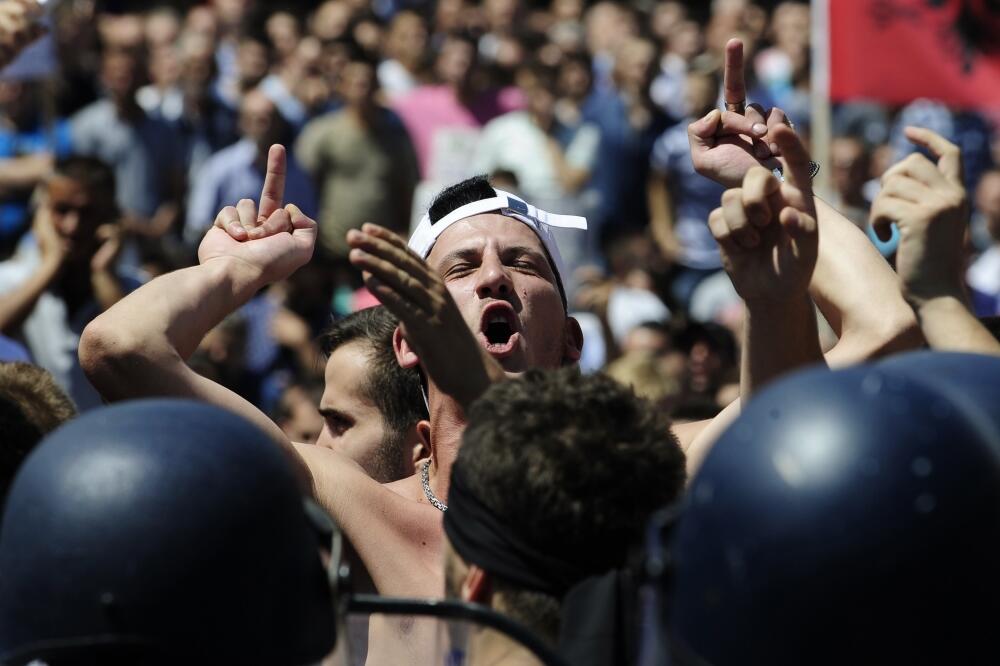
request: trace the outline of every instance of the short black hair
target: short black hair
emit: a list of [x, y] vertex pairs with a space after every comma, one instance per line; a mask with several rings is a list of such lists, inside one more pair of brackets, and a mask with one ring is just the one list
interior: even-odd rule
[[[626, 565], [631, 548], [640, 545], [649, 518], [654, 511], [679, 499], [686, 480], [685, 458], [663, 412], [604, 374], [582, 375], [575, 366], [552, 370], [530, 370], [519, 379], [493, 385], [471, 407], [457, 460], [470, 486], [477, 489], [477, 498], [506, 524], [519, 529], [517, 537], [543, 552], [572, 557], [596, 574]], [[560, 600], [543, 593], [516, 589], [504, 580], [493, 580], [494, 590], [503, 593], [511, 615], [551, 639], [557, 631]]]
[[366, 344], [369, 363], [366, 383], [361, 393], [374, 404], [381, 414], [388, 429], [398, 434], [403, 434], [417, 422], [429, 418], [421, 388], [419, 371], [415, 368], [403, 368], [398, 363], [393, 350], [392, 338], [399, 321], [383, 306], [377, 306], [356, 312], [332, 324], [320, 337], [321, 350], [328, 356], [341, 346], [353, 342], [360, 341]]
[[496, 196], [496, 192], [490, 184], [487, 175], [477, 175], [446, 188], [436, 196], [428, 211], [429, 218], [432, 224], [443, 218], [451, 212], [462, 206], [478, 201], [492, 198]]
[[116, 209], [116, 178], [114, 170], [105, 162], [93, 156], [72, 155], [58, 159], [54, 166], [53, 175], [72, 180], [81, 184], [100, 206]]
[[[428, 216], [432, 225], [462, 206], [478, 201], [494, 198], [498, 195], [486, 175], [477, 175], [446, 188], [437, 195], [428, 210]], [[563, 281], [565, 278], [559, 272], [546, 244], [539, 239], [541, 245], [552, 271], [556, 286], [561, 296], [564, 307], [569, 307]]]

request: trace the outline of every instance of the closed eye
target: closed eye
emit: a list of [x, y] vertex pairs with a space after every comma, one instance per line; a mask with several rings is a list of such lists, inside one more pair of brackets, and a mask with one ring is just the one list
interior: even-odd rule
[[444, 274], [444, 278], [455, 277], [459, 277], [473, 271], [475, 268], [471, 263], [461, 263], [460, 264], [456, 264], [448, 268]]

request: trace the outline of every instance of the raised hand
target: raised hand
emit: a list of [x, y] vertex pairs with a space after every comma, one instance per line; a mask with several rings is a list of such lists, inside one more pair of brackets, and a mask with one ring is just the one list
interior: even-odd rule
[[259, 210], [252, 200], [242, 199], [235, 207], [229, 206], [221, 211], [199, 247], [199, 261], [203, 264], [214, 259], [229, 258], [241, 260], [244, 265], [257, 273], [256, 277], [264, 284], [284, 279], [311, 259], [317, 235], [316, 223], [293, 204], [282, 206], [284, 191], [287, 158], [284, 146], [274, 145], [269, 151], [267, 171], [260, 199]]
[[53, 218], [51, 209], [47, 201], [43, 201], [34, 216], [32, 223], [32, 232], [37, 243], [42, 263], [53, 268], [62, 265], [70, 254], [72, 247], [71, 241], [60, 234], [57, 229]]
[[15, 59], [23, 49], [47, 31], [37, 20], [42, 15], [42, 7], [34, 0], [0, 0], [0, 68], [4, 67]]
[[743, 45], [739, 39], [732, 39], [727, 44], [725, 56], [724, 81], [724, 95], [727, 111], [713, 110], [704, 117], [691, 123], [688, 127], [692, 161], [697, 172], [728, 187], [739, 187], [745, 174], [753, 167], [762, 165], [772, 169], [778, 165], [774, 152], [779, 149], [769, 133], [774, 127], [785, 124], [785, 115], [776, 108], [766, 112], [758, 105], [746, 105], [746, 88], [744, 72]]
[[99, 244], [98, 248], [91, 259], [91, 272], [112, 274], [115, 262], [122, 248], [122, 231], [117, 223], [107, 223], [98, 227], [95, 232], [95, 238]]
[[354, 266], [363, 271], [366, 286], [400, 321], [401, 332], [438, 388], [465, 406], [480, 395], [494, 378], [502, 377], [503, 372], [498, 363], [486, 354], [468, 326], [441, 277], [408, 248], [404, 240], [394, 233], [378, 225], [366, 224], [361, 229], [348, 232], [347, 241], [351, 248], [349, 259]]
[[901, 235], [896, 256], [896, 266], [905, 297], [916, 304], [937, 296], [947, 295], [963, 298], [964, 237], [969, 209], [964, 185], [960, 152], [956, 146], [930, 130], [908, 126], [904, 132], [910, 141], [931, 151], [937, 158], [937, 165], [921, 154], [915, 152], [889, 169], [882, 177], [882, 187], [871, 209], [870, 220], [874, 228], [883, 238], [888, 235], [890, 223], [896, 222]]
[[809, 174], [809, 156], [794, 130], [781, 125], [773, 130], [771, 137], [783, 155], [785, 182], [780, 182], [768, 169], [758, 166], [751, 168], [744, 177], [742, 188], [729, 189], [723, 195], [722, 206], [710, 215], [709, 226], [720, 247], [723, 264], [737, 291], [746, 302], [781, 302], [806, 295], [817, 257], [818, 241], [816, 214]]

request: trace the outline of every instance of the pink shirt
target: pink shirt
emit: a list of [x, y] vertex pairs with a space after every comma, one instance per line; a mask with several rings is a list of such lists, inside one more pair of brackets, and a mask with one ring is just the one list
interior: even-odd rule
[[459, 101], [450, 87], [443, 85], [424, 85], [392, 101], [392, 107], [405, 124], [416, 152], [421, 174], [425, 179], [428, 175], [434, 133], [441, 129], [452, 128], [480, 128], [488, 121], [504, 113], [525, 107], [523, 97], [515, 87], [482, 94], [471, 105], [466, 106]]

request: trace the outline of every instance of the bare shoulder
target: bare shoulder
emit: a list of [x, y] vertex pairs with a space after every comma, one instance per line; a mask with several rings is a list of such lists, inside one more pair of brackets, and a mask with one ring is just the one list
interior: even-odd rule
[[370, 478], [354, 461], [329, 449], [301, 444], [294, 446], [309, 470], [316, 499], [333, 517], [355, 549], [372, 577], [379, 593], [397, 596], [440, 596], [443, 588], [440, 571], [443, 543], [443, 531], [441, 513], [426, 502], [414, 497], [412, 484], [419, 488], [419, 479], [409, 478], [385, 486]]

